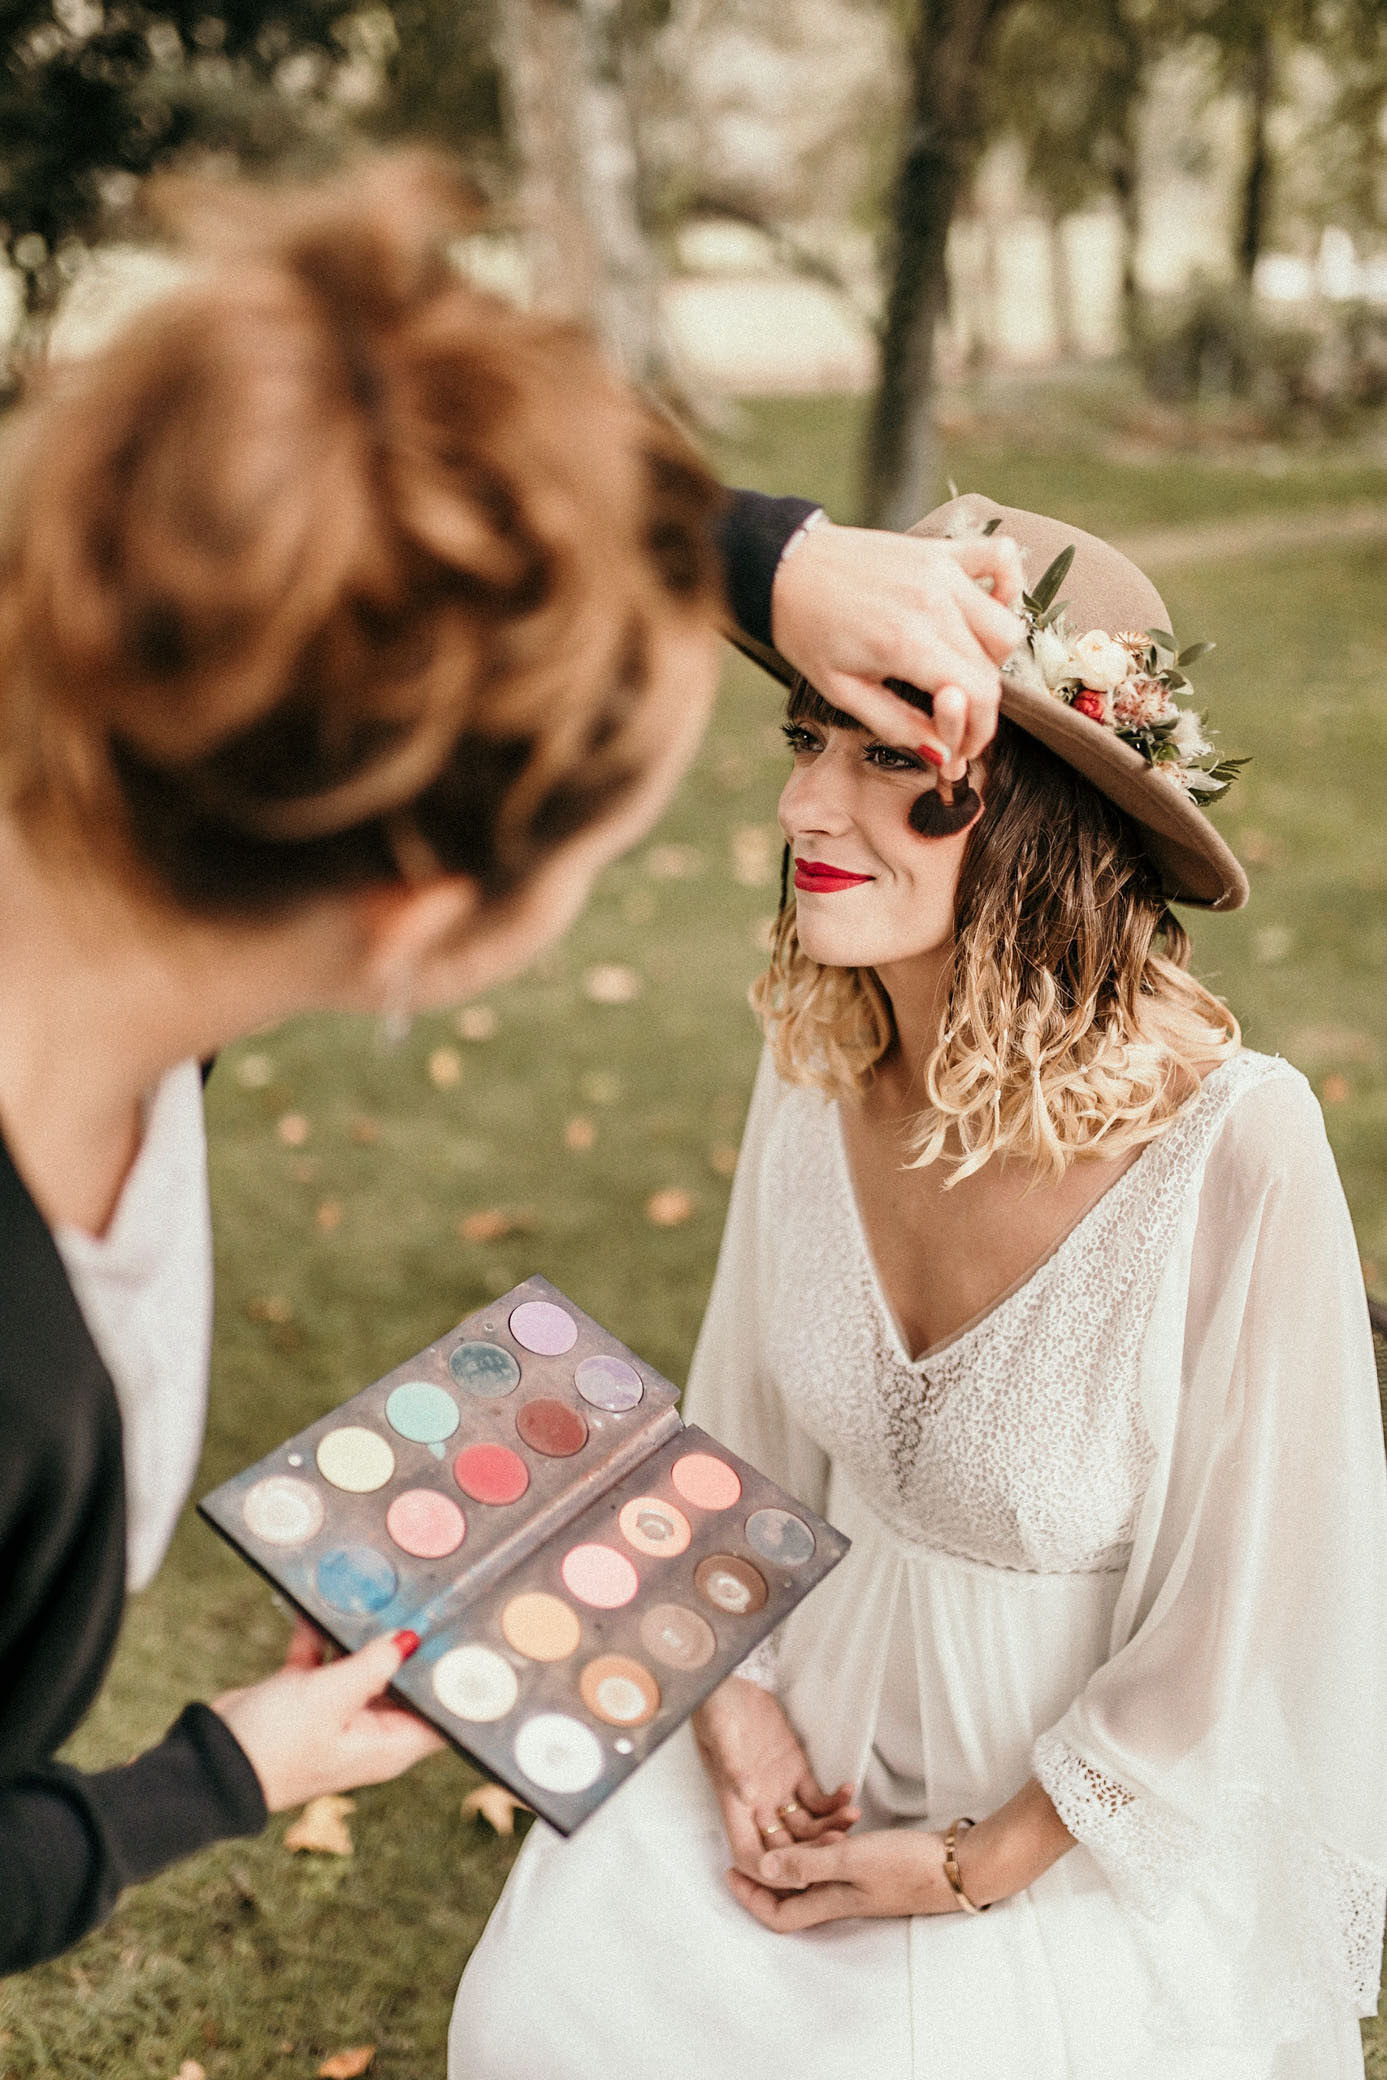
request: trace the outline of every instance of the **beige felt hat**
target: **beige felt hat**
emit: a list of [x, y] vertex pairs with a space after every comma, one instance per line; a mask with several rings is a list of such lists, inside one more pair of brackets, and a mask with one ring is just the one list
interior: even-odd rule
[[[1167, 899], [1223, 911], [1241, 908], [1249, 894], [1247, 878], [1235, 855], [1202, 809], [1102, 722], [1094, 721], [1045, 690], [1027, 652], [1018, 660], [1030, 669], [1003, 668], [1002, 713], [1075, 768], [1142, 827], [1147, 851], [1158, 867]], [[1093, 534], [1058, 520], [998, 504], [979, 494], [966, 494], [935, 509], [907, 532], [941, 538], [982, 532], [991, 520], [1023, 550], [1028, 583], [1035, 584], [1057, 555], [1072, 545], [1076, 553], [1062, 586], [1070, 631], [1100, 630], [1109, 635], [1170, 626], [1167, 610], [1154, 586], [1129, 558]], [[742, 646], [787, 685], [798, 676], [785, 659], [762, 646]]]

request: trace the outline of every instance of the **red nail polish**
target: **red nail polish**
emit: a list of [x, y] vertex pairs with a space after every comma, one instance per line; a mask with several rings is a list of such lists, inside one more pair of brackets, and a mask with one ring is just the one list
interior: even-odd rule
[[936, 768], [942, 768], [945, 763], [945, 753], [928, 744], [921, 744], [916, 747], [916, 754]]
[[416, 1652], [421, 1644], [420, 1636], [411, 1629], [401, 1629], [393, 1635], [393, 1642], [400, 1651], [403, 1659], [408, 1659]]

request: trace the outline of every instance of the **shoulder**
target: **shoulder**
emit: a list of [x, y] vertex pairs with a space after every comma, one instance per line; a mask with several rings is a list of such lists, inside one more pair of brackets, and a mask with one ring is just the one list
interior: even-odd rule
[[1285, 1059], [1244, 1049], [1224, 1063], [1207, 1079], [1201, 1104], [1212, 1104], [1216, 1114], [1208, 1164], [1209, 1178], [1244, 1195], [1264, 1195], [1268, 1189], [1323, 1177], [1337, 1178], [1320, 1105], [1306, 1077]]

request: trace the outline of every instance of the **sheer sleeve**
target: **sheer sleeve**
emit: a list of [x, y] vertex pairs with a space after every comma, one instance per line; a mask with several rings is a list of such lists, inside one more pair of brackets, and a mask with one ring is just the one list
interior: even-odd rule
[[[783, 1090], [768, 1054], [763, 1054], [751, 1101], [712, 1290], [694, 1354], [683, 1406], [684, 1414], [820, 1514], [826, 1506], [828, 1461], [821, 1448], [790, 1418], [763, 1362], [765, 1260], [775, 1221], [764, 1154]], [[766, 1688], [775, 1688], [775, 1633], [737, 1671]]]
[[1352, 1227], [1314, 1098], [1304, 1080], [1287, 1070], [1242, 1097], [1221, 1133], [1156, 1296], [1143, 1361], [1143, 1402], [1158, 1457], [1116, 1614], [1110, 1657], [1034, 1751], [1035, 1770], [1064, 1821], [1132, 1912], [1160, 1988], [1160, 2026], [1210, 2042], [1211, 2019], [1232, 2041], [1291, 2040], [1347, 2012], [1375, 2013], [1387, 1880], [1387, 1483], [1370, 1337]]

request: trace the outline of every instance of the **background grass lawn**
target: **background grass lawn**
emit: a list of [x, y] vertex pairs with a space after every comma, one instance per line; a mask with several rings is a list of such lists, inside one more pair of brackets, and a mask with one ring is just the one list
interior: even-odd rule
[[[231, 1050], [208, 1092], [219, 1275], [211, 1423], [199, 1493], [536, 1268], [675, 1378], [682, 1379], [709, 1283], [758, 1039], [744, 1003], [776, 897], [775, 797], [785, 763], [770, 684], [733, 660], [709, 741], [663, 827], [639, 855], [612, 868], [570, 940], [525, 981], [493, 998], [494, 1032], [445, 1016], [422, 1018], [397, 1053], [382, 1053], [365, 1024], [315, 1018]], [[451, 1989], [502, 1882], [513, 1850], [460, 1812], [471, 1773], [444, 1755], [401, 1783], [359, 1795], [351, 1860], [286, 1854], [281, 1818], [257, 1841], [224, 1845], [128, 1896], [111, 1922], [71, 1955], [0, 1990], [0, 2080], [172, 2077], [191, 2059], [213, 2080], [308, 2075], [341, 2046], [375, 2044], [374, 2080], [440, 2076]], [[1387, 893], [1380, 832], [1381, 775], [1387, 767], [1382, 543], [1178, 569], [1163, 586], [1178, 635], [1219, 639], [1199, 678], [1225, 748], [1255, 755], [1221, 818], [1253, 873], [1254, 902], [1236, 918], [1194, 921], [1197, 966], [1242, 1014], [1247, 1040], [1301, 1065], [1323, 1099], [1372, 1284], [1387, 1290]], [[1304, 459], [1192, 451], [1171, 460], [1124, 432], [1103, 402], [1059, 388], [958, 402], [948, 464], [959, 483], [1115, 533], [1387, 495], [1387, 469], [1346, 451]], [[271, 1667], [286, 1627], [260, 1582], [189, 1515], [155, 1587], [133, 1603], [117, 1664], [72, 1754], [87, 1766], [119, 1760], [158, 1735], [184, 1702]], [[721, 459], [731, 480], [814, 493], [847, 518], [860, 406], [831, 400], [751, 407]], [[628, 1002], [593, 1001], [591, 970], [629, 968], [639, 988]], [[687, 1218], [662, 1228], [644, 1210], [661, 1190], [687, 1194]], [[1369, 2025], [1369, 2072], [1387, 2077], [1387, 2026]]]

